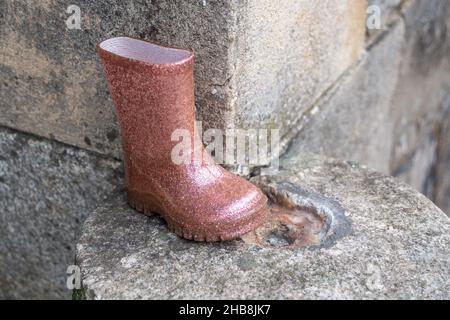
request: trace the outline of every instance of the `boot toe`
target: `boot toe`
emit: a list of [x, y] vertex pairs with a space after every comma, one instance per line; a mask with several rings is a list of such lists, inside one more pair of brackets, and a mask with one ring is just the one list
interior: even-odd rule
[[267, 198], [260, 190], [250, 183], [244, 180], [243, 186], [246, 188], [240, 188], [239, 192], [234, 192], [232, 197], [227, 197], [223, 203], [223, 206], [208, 214], [208, 219], [204, 225], [205, 227], [206, 238], [215, 239], [214, 241], [233, 239], [254, 229], [263, 223], [267, 217], [268, 213], [267, 202]]

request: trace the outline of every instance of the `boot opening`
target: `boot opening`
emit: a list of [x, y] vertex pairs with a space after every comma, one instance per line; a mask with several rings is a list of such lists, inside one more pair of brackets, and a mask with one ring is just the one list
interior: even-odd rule
[[187, 60], [192, 56], [191, 52], [186, 50], [162, 46], [145, 41], [137, 39], [125, 37], [116, 37], [104, 41], [99, 44], [99, 47], [103, 50], [107, 51], [121, 57], [153, 64], [178, 64]]

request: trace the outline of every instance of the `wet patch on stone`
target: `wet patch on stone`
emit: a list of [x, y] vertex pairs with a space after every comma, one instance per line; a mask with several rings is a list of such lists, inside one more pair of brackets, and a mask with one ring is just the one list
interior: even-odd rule
[[345, 216], [344, 210], [337, 201], [328, 198], [319, 194], [308, 192], [297, 186], [288, 182], [284, 182], [273, 184], [265, 182], [259, 185], [265, 191], [269, 198], [270, 214], [265, 224], [241, 237], [244, 242], [266, 248], [286, 248], [315, 247], [328, 247], [333, 245], [335, 241], [351, 232], [351, 223]]
[[311, 208], [301, 208], [294, 206], [290, 203], [270, 203], [270, 215], [267, 222], [252, 232], [242, 237], [245, 242], [259, 245], [265, 247], [302, 247], [312, 245], [316, 245], [320, 243], [320, 234], [324, 226], [324, 221], [316, 212], [312, 212]]

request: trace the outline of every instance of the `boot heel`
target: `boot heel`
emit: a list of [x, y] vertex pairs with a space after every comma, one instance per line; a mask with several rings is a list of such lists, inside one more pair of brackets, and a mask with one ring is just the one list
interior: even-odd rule
[[134, 209], [139, 212], [149, 216], [156, 214], [160, 215], [160, 208], [156, 199], [153, 195], [149, 194], [145, 194], [132, 191], [128, 191], [128, 204]]

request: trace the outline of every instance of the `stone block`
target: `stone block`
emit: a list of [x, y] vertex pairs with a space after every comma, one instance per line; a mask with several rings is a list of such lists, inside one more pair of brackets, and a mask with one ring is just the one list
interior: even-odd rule
[[442, 120], [447, 107], [446, 102], [450, 94], [450, 18], [450, 2], [443, 0], [433, 0], [431, 1], [416, 1], [402, 9], [406, 28], [405, 37], [402, 50], [402, 61], [399, 71], [399, 81], [392, 99], [391, 117], [395, 122], [393, 134], [393, 146], [390, 166], [393, 173], [410, 158], [418, 147]]
[[54, 0], [37, 1], [7, 0], [0, 3], [2, 15], [0, 33], [6, 46], [0, 46], [0, 108], [2, 125], [120, 158], [120, 134], [114, 110], [95, 50], [96, 43], [106, 38], [123, 35], [133, 36], [166, 44], [192, 49], [196, 57], [196, 92], [198, 115], [207, 128], [221, 128], [235, 125], [239, 127], [267, 127], [280, 128], [287, 142], [289, 132], [294, 129], [301, 114], [358, 58], [364, 43], [365, 0], [302, 1], [284, 0], [280, 2], [251, 0], [247, 1], [145, 1], [125, 2], [117, 0], [77, 1], [81, 14], [81, 29], [67, 29], [66, 21], [72, 13], [67, 13], [67, 4]]
[[366, 53], [359, 63], [353, 68], [321, 99], [317, 105], [304, 115], [300, 127], [300, 132], [291, 143], [287, 155], [291, 155], [303, 152], [314, 152], [332, 156], [338, 158], [356, 161], [367, 165], [385, 173], [389, 173], [389, 165], [393, 136], [393, 122], [390, 116], [391, 100], [397, 84], [398, 72], [401, 60], [401, 51], [404, 34], [404, 24], [399, 20], [396, 25], [391, 28], [377, 44], [369, 47]]
[[450, 290], [448, 256], [450, 219], [428, 199], [403, 182], [352, 163], [305, 154], [299, 157], [282, 159], [280, 173], [270, 177], [255, 177], [253, 181], [263, 187], [276, 204], [277, 197], [284, 197], [295, 210], [285, 214], [298, 214], [302, 209], [291, 205], [302, 203], [302, 208], [310, 214], [328, 209], [342, 211], [344, 224], [333, 231], [336, 236], [331, 242], [317, 242], [305, 248], [304, 233], [293, 230], [302, 218], [285, 219], [280, 229], [257, 241], [247, 235], [235, 241], [208, 244], [184, 240], [169, 232], [163, 221], [156, 216], [148, 217], [129, 209], [123, 193], [110, 198], [89, 216], [83, 228], [83, 234], [77, 246], [77, 263], [81, 268], [84, 296], [89, 299], [448, 299]]
[[240, 14], [235, 48], [236, 64], [231, 82], [236, 94], [235, 107], [236, 126], [256, 128], [260, 127], [279, 128], [283, 144], [298, 131], [297, 125], [301, 117], [316, 101], [344, 72], [348, 67], [358, 60], [364, 45], [364, 30], [367, 4], [365, 0], [327, 1], [288, 1], [255, 0], [243, 2], [239, 10]]
[[80, 234], [80, 227], [86, 216], [101, 201], [123, 182], [122, 166], [120, 162], [56, 143], [1, 128], [0, 133], [0, 282], [0, 299], [46, 299], [71, 298], [71, 293], [66, 286], [67, 268], [74, 263], [74, 251], [76, 242]]
[[408, 157], [401, 159], [401, 162], [397, 163], [395, 170], [392, 174], [406, 182], [434, 201], [434, 203], [450, 216], [450, 203], [448, 195], [450, 194], [450, 157], [450, 98], [442, 104], [448, 105], [440, 120], [430, 125], [430, 132], [424, 136], [417, 145], [415, 150], [408, 152]]
[[[231, 75], [229, 49], [233, 42], [230, 24], [234, 23], [233, 1], [140, 1], [126, 2], [118, 0], [107, 0], [93, 1], [81, 0], [76, 2], [81, 11], [81, 29], [67, 29], [66, 22], [70, 15], [66, 11], [69, 3], [54, 0], [38, 1], [7, 1], [1, 2], [2, 17], [0, 33], [5, 44], [0, 47], [0, 110], [2, 114], [0, 124], [119, 158], [121, 157], [120, 132], [100, 62], [95, 53], [95, 44], [107, 38], [124, 35], [133, 36], [193, 50], [196, 56], [196, 72], [197, 96], [200, 114], [207, 114], [208, 121], [222, 123], [224, 112], [229, 108], [228, 89], [220, 87]], [[210, 94], [215, 89], [216, 95]]]
[[435, 175], [434, 173], [435, 182], [433, 192], [433, 201], [445, 212], [450, 216], [450, 175], [450, 97], [447, 102], [447, 109], [442, 122], [437, 131], [438, 142], [437, 147], [437, 158], [435, 164]]
[[432, 200], [434, 197], [435, 190], [434, 190], [436, 181], [435, 172], [437, 160], [437, 156], [438, 140], [434, 132], [431, 132], [423, 138], [409, 158], [403, 160], [403, 162], [396, 167], [396, 171], [393, 172], [393, 175], [406, 182], [425, 195]]
[[349, 70], [343, 78], [307, 113], [303, 115], [298, 136], [290, 144], [289, 154], [308, 151], [326, 154], [343, 159], [349, 159], [368, 165], [385, 173], [397, 175], [432, 199], [441, 198], [435, 201], [448, 213], [447, 206], [443, 202], [438, 190], [436, 176], [446, 176], [443, 172], [436, 174], [437, 167], [444, 171], [446, 160], [437, 155], [448, 143], [448, 138], [437, 132], [441, 128], [445, 127], [446, 112], [450, 90], [450, 33], [446, 30], [450, 30], [450, 5], [448, 1], [435, 0], [427, 2], [417, 1], [407, 1], [394, 9], [403, 15], [396, 15], [383, 32], [370, 42], [365, 55], [357, 65]]

